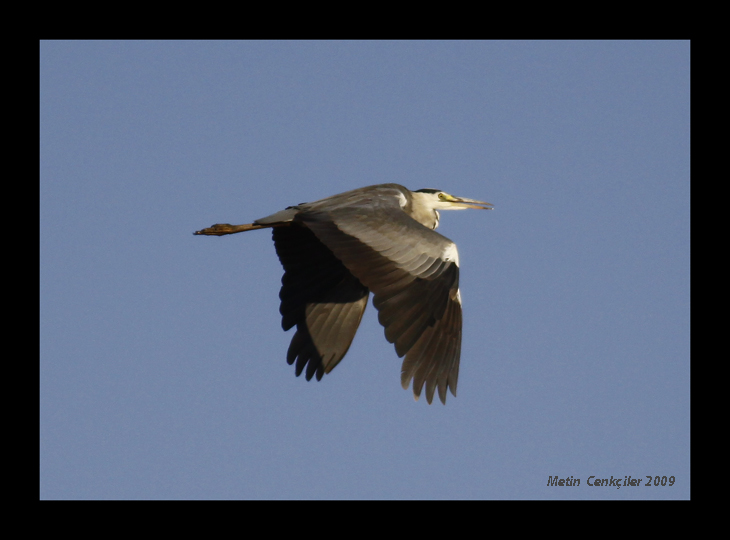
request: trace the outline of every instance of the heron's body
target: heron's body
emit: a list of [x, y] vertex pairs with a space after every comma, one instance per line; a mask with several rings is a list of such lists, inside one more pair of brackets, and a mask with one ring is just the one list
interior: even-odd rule
[[434, 231], [439, 221], [438, 209], [490, 208], [489, 203], [454, 197], [437, 190], [411, 191], [397, 184], [383, 184], [358, 189], [313, 202], [293, 206], [247, 225], [215, 225], [194, 234], [222, 235], [262, 228], [272, 228], [276, 252], [285, 270], [280, 293], [283, 330], [298, 327], [287, 352], [287, 362], [296, 365], [296, 375], [304, 372], [308, 380], [330, 372], [346, 354], [357, 330], [371, 291], [388, 341], [394, 343], [398, 356], [404, 357], [400, 379], [405, 389], [413, 379], [413, 391], [417, 400], [425, 384], [427, 401], [431, 403], [436, 390], [445, 404], [447, 388], [455, 395], [458, 377], [462, 327], [458, 253], [454, 242]]

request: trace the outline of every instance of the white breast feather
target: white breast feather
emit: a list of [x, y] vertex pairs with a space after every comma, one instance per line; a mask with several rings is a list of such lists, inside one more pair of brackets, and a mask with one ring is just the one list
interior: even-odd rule
[[455, 243], [451, 243], [444, 249], [441, 256], [443, 260], [453, 262], [459, 267], [459, 257], [457, 247]]
[[[459, 257], [457, 248], [455, 243], [452, 242], [443, 250], [442, 255], [442, 259], [446, 261], [454, 262], [458, 268], [459, 264]], [[461, 298], [460, 291], [461, 290], [457, 289], [455, 297], [456, 301], [461, 305]]]

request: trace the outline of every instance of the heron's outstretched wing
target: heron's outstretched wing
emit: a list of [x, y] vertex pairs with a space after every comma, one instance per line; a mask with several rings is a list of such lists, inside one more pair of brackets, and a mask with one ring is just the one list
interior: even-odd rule
[[273, 237], [278, 256], [285, 270], [280, 291], [282, 324], [285, 331], [296, 325], [297, 330], [292, 339], [287, 355], [288, 364], [296, 363], [296, 376], [300, 375], [306, 366], [306, 379], [310, 380], [314, 374], [318, 380], [333, 369], [346, 354], [355, 335], [367, 303], [369, 292], [317, 238], [309, 229], [298, 225], [273, 228]]
[[427, 401], [431, 403], [436, 388], [442, 403], [446, 400], [447, 388], [456, 396], [460, 353], [462, 320], [460, 298], [458, 290], [458, 256], [455, 244], [445, 237], [423, 226], [404, 213], [399, 202], [398, 194], [395, 190], [391, 197], [373, 196], [365, 193], [361, 200], [350, 199], [339, 205], [318, 204], [302, 205], [294, 221], [302, 223], [333, 253], [362, 284], [374, 293], [374, 301], [388, 341], [395, 344], [397, 355], [405, 357], [402, 367], [402, 384], [406, 389], [413, 379], [413, 393], [417, 400], [425, 383]]

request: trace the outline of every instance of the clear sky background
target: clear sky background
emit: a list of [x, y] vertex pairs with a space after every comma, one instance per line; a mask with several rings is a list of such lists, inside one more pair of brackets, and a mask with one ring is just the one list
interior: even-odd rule
[[[47, 499], [563, 499], [684, 499], [689, 497], [689, 275], [689, 42], [47, 42], [40, 45], [40, 497]], [[299, 379], [284, 359], [292, 334], [281, 331], [278, 298], [282, 272], [268, 230], [217, 238], [192, 236], [193, 231], [221, 222], [246, 223], [286, 207], [367, 185], [394, 181], [412, 189], [430, 187], [495, 204], [494, 211], [443, 212], [439, 231], [460, 246], [464, 326], [458, 397], [428, 405], [400, 387], [400, 362], [369, 305], [348, 356], [320, 382]], [[589, 476], [623, 478], [674, 477], [674, 486], [588, 487]], [[547, 487], [550, 475], [582, 480], [580, 487]]]

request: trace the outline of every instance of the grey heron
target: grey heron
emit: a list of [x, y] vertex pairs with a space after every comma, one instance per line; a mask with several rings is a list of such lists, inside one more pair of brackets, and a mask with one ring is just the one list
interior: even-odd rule
[[459, 258], [455, 243], [435, 231], [439, 223], [439, 210], [492, 209], [491, 203], [453, 196], [436, 189], [409, 190], [399, 184], [380, 184], [353, 190], [310, 203], [302, 203], [244, 225], [217, 224], [193, 234], [218, 236], [271, 227], [276, 251], [284, 270], [280, 292], [282, 325], [285, 331], [297, 326], [287, 353], [287, 363], [296, 365], [296, 376], [304, 372], [308, 381], [314, 376], [319, 380], [339, 363], [348, 351], [364, 313], [370, 292], [387, 340], [394, 344], [398, 357], [404, 357], [401, 370], [401, 384], [407, 390], [412, 380], [414, 397], [417, 401], [425, 384], [427, 402], [431, 404], [436, 388], [442, 403], [446, 403], [447, 388], [456, 396], [461, 344], [462, 314], [459, 287]]

